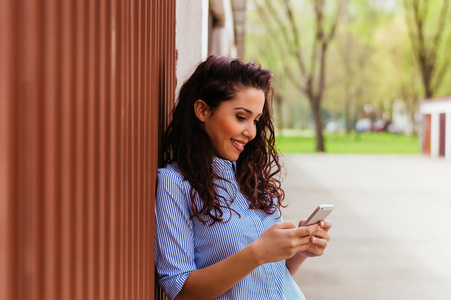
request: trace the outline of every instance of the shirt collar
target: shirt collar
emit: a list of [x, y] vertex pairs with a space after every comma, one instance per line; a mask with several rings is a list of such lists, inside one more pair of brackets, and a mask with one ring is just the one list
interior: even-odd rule
[[226, 178], [235, 178], [236, 162], [232, 162], [228, 160], [216, 157], [213, 157], [213, 163], [212, 161], [213, 170], [220, 176]]

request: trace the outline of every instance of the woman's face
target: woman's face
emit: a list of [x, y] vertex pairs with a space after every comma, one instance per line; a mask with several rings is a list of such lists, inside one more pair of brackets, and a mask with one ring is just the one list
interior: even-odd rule
[[236, 161], [247, 143], [254, 139], [256, 135], [256, 125], [262, 113], [265, 102], [265, 96], [263, 91], [255, 88], [245, 88], [237, 92], [236, 97], [230, 100], [222, 102], [219, 107], [212, 111], [208, 110], [204, 122], [205, 130], [211, 139], [213, 147], [218, 157], [232, 161]]

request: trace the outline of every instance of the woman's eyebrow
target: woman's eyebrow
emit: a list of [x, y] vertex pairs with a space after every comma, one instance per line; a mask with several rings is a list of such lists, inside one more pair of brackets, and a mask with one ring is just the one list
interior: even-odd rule
[[[242, 107], [237, 107], [233, 109], [236, 110], [240, 110], [240, 109], [245, 111], [245, 112], [249, 114], [253, 114], [252, 111], [246, 108]], [[262, 113], [258, 114], [258, 115], [262, 115], [260, 114]]]

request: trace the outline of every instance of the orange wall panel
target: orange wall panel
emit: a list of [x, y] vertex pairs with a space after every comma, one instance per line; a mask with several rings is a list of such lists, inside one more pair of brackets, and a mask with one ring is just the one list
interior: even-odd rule
[[63, 1], [6, 0], [0, 2], [0, 64], [0, 158], [2, 162], [0, 172], [0, 299], [151, 299], [156, 297], [154, 262], [154, 198], [159, 155], [159, 142], [175, 99], [175, 0], [135, 0]]
[[422, 134], [422, 153], [425, 154], [430, 155], [431, 153], [431, 114], [425, 114], [423, 115]]

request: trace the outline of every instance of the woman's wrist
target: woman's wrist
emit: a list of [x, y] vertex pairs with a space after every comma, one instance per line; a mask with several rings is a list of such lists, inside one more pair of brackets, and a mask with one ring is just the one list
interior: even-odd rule
[[257, 240], [250, 244], [245, 248], [248, 248], [250, 258], [254, 264], [258, 267], [266, 263], [268, 263], [267, 262], [264, 257], [263, 252]]
[[292, 257], [286, 260], [285, 264], [289, 271], [292, 276], [296, 273], [299, 268], [308, 257], [301, 254], [303, 253], [299, 252]]

